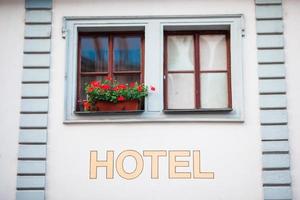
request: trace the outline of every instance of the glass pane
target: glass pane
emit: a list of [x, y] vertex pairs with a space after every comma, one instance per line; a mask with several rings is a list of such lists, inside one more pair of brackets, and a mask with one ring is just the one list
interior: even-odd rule
[[194, 74], [187, 73], [181, 74], [177, 73], [175, 74], [168, 74], [168, 108], [171, 109], [194, 109], [195, 107], [195, 89], [194, 78]]
[[201, 108], [228, 108], [228, 102], [227, 77], [227, 73], [201, 73], [200, 77], [201, 83]]
[[83, 36], [85, 37], [81, 37], [81, 50], [80, 48], [81, 54], [81, 71], [84, 72], [107, 72], [108, 66], [108, 39], [109, 38], [100, 36], [99, 37]]
[[224, 35], [200, 35], [200, 66], [201, 70], [226, 70], [227, 63], [226, 36]]
[[193, 36], [187, 35], [181, 35], [179, 36], [168, 36], [167, 41], [168, 47], [168, 70], [170, 71], [183, 70], [194, 70], [194, 41]]
[[114, 37], [113, 43], [114, 55], [114, 70], [117, 71], [138, 71], [140, 70], [141, 60], [141, 37], [139, 36], [117, 36], [119, 37]]
[[133, 75], [115, 75], [115, 79], [120, 83], [124, 84], [128, 84], [132, 82], [136, 82], [140, 83], [140, 76], [139, 74], [135, 74]]
[[83, 100], [87, 98], [85, 91], [85, 88], [86, 84], [90, 83], [92, 81], [97, 80], [101, 81], [103, 80], [105, 76], [81, 76], [80, 85], [80, 91], [81, 89], [80, 95], [81, 93], [80, 97], [81, 101], [83, 98]]

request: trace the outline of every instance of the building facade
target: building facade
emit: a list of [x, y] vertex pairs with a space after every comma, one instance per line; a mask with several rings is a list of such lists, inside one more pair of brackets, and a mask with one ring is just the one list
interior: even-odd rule
[[[124, 0], [101, 1], [85, 0], [0, 0], [0, 7], [0, 71], [1, 110], [0, 177], [0, 199], [34, 200], [85, 199], [160, 199], [257, 200], [300, 199], [299, 143], [299, 105], [300, 95], [298, 74], [300, 62], [297, 56], [300, 45], [300, 13], [300, 0], [244, 0], [182, 1], [178, 0], [148, 1]], [[137, 109], [123, 111], [96, 110], [92, 96], [99, 99], [108, 98], [116, 103], [133, 98], [146, 90], [140, 82], [148, 86], [148, 96], [140, 99]], [[110, 85], [110, 79], [116, 79], [121, 85]], [[110, 97], [97, 96], [99, 91]]]

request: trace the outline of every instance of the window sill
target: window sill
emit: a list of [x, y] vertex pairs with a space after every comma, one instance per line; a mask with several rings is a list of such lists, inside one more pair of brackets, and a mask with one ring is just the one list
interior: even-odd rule
[[215, 113], [227, 113], [233, 111], [233, 109], [231, 108], [226, 108], [214, 109], [211, 108], [207, 109], [165, 109], [164, 112], [166, 114], [186, 114], [184, 113], [191, 114], [208, 113], [212, 114]]
[[153, 111], [148, 111], [140, 110], [136, 111], [120, 112], [74, 112], [69, 118], [65, 118], [64, 123], [67, 124], [73, 124], [106, 123], [154, 123], [177, 122], [193, 122], [191, 123], [200, 122], [235, 122], [240, 123], [244, 122], [244, 118], [242, 113], [234, 109], [222, 109], [218, 110], [204, 109], [199, 110], [187, 110], [181, 111], [175, 110]]

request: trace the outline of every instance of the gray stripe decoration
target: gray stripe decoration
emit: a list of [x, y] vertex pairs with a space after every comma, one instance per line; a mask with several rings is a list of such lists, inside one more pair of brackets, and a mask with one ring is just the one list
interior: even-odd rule
[[258, 67], [259, 85], [260, 107], [260, 116], [262, 147], [262, 168], [264, 200], [292, 200], [292, 195], [291, 182], [288, 131], [287, 102], [286, 93], [285, 66], [284, 45], [282, 0], [256, 0], [256, 19], [257, 41], [257, 51]]
[[26, 11], [25, 16], [24, 46], [23, 57], [22, 87], [21, 100], [21, 108], [19, 140], [16, 196], [16, 200], [45, 200], [46, 174], [47, 140], [48, 112], [49, 87], [50, 73], [51, 32], [52, 14], [52, 0], [25, 0], [25, 7]]

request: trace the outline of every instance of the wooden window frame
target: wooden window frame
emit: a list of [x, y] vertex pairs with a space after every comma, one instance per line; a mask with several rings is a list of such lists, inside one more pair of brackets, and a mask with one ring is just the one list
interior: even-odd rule
[[[231, 59], [230, 36], [230, 31], [222, 30], [203, 30], [199, 31], [199, 30], [195, 31], [191, 30], [192, 31], [164, 31], [164, 45], [163, 43], [164, 53], [163, 57], [164, 61], [163, 63], [164, 67], [164, 113], [189, 112], [206, 112], [215, 111], [221, 112], [226, 111], [224, 112], [232, 111], [232, 97], [231, 74]], [[168, 73], [193, 73], [195, 77], [195, 109], [168, 109]], [[227, 108], [201, 108], [201, 82], [200, 77], [201, 73], [227, 73], [227, 92], [228, 104]], [[227, 58], [226, 65], [226, 70], [201, 70], [200, 57], [200, 40], [199, 42], [200, 35], [216, 35], [219, 34], [225, 35], [226, 39], [226, 60]], [[193, 36], [194, 42], [194, 70], [184, 70], [168, 71], [168, 45], [167, 40], [168, 36], [175, 36], [177, 35], [189, 35]]]
[[[81, 77], [84, 76], [108, 76], [113, 78], [116, 75], [121, 75], [140, 74], [140, 83], [144, 83], [144, 64], [145, 46], [144, 31], [115, 31], [113, 32], [79, 32], [78, 34], [77, 49], [77, 74], [76, 97], [76, 111], [80, 111], [80, 108], [82, 104], [81, 93]], [[81, 69], [81, 37], [85, 37], [83, 36], [95, 36], [93, 37], [102, 36], [107, 36], [108, 38], [108, 65], [107, 72], [82, 72]], [[114, 59], [113, 42], [113, 38], [118, 36], [139, 36], [141, 39], [141, 51], [140, 70], [138, 71], [116, 71], [112, 68], [114, 68], [114, 62], [113, 57]]]

